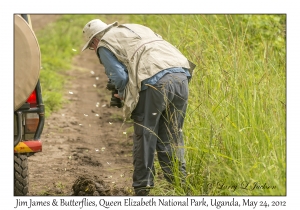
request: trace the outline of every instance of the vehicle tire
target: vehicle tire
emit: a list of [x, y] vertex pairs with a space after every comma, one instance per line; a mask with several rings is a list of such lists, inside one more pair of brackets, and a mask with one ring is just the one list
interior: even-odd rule
[[17, 196], [23, 196], [27, 195], [28, 191], [29, 180], [28, 179], [28, 158], [26, 154], [14, 154], [14, 195]]

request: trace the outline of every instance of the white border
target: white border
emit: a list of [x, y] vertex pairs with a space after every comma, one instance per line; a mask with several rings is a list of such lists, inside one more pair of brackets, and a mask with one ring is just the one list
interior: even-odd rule
[[[83, 1], [79, 2], [75, 1], [60, 1], [54, 0], [50, 1], [31, 0], [27, 1], [11, 1], [6, 3], [2, 3], [0, 7], [1, 15], [0, 23], [1, 29], [1, 67], [0, 72], [1, 114], [0, 126], [1, 134], [1, 169], [0, 190], [1, 200], [0, 206], [4, 209], [13, 209], [16, 199], [13, 195], [13, 168], [12, 151], [13, 117], [12, 113], [13, 109], [13, 14], [16, 13], [82, 13], [124, 13], [128, 14], [135, 13], [211, 13], [258, 13], [262, 14], [269, 13], [278, 13], [287, 14], [287, 121], [287, 183], [287, 197], [277, 198], [283, 200], [287, 200], [288, 207], [292, 209], [297, 209], [298, 205], [298, 199], [297, 193], [300, 188], [297, 178], [299, 174], [298, 155], [298, 146], [299, 114], [300, 107], [298, 100], [300, 90], [298, 86], [299, 80], [298, 76], [300, 55], [299, 54], [299, 29], [300, 24], [299, 11], [296, 10], [298, 4], [289, 1], [269, 0], [256, 0], [246, 1], [236, 0], [232, 1], [218, 0], [203, 1], [203, 0], [193, 1], [189, 0], [181, 1], [163, 1], [159, 0], [143, 1], [139, 0], [133, 1]], [[252, 199], [261, 200], [272, 200], [272, 197], [255, 197]], [[43, 197], [42, 200], [51, 200], [55, 198]], [[69, 208], [57, 207], [56, 209], [71, 209]], [[113, 197], [106, 199], [115, 199]]]

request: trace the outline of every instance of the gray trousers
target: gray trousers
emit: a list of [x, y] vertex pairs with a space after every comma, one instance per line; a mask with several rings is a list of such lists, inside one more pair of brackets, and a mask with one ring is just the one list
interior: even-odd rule
[[184, 145], [182, 131], [187, 105], [188, 93], [188, 81], [185, 73], [174, 73], [164, 75], [156, 84], [139, 93], [139, 100], [137, 105], [131, 116], [134, 121], [133, 150], [133, 163], [134, 167], [133, 178], [133, 188], [150, 187], [154, 186], [154, 177], [155, 171], [154, 164], [155, 150], [157, 153], [158, 159], [167, 181], [172, 182], [174, 177], [173, 174], [173, 167], [174, 160], [180, 164], [176, 167], [180, 170], [182, 177], [186, 177], [186, 172], [184, 156]]

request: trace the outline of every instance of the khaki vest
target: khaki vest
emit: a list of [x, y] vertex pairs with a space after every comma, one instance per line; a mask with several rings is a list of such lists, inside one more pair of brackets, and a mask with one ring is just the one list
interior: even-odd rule
[[142, 81], [151, 77], [162, 70], [174, 67], [182, 67], [190, 69], [189, 61], [187, 59], [181, 52], [147, 27], [136, 24], [124, 24], [112, 28], [104, 34], [98, 45], [98, 48], [103, 46], [107, 48], [115, 55], [117, 59], [127, 67], [129, 80], [125, 88], [124, 95], [124, 102], [123, 115], [125, 119], [129, 117], [131, 113], [135, 108], [139, 99], [139, 92], [141, 89], [141, 83]]

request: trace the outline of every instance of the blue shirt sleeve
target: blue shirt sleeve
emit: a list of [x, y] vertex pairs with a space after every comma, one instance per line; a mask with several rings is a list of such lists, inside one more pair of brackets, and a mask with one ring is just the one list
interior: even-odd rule
[[104, 47], [100, 47], [97, 52], [105, 68], [105, 72], [108, 77], [115, 86], [115, 87], [118, 91], [119, 97], [123, 98], [125, 87], [128, 81], [128, 76], [126, 66], [119, 62], [115, 56], [111, 51]]

